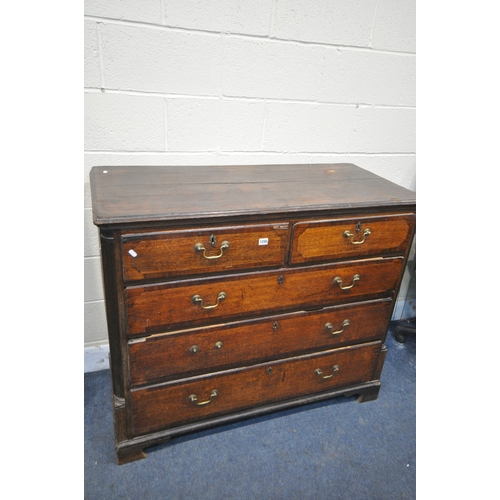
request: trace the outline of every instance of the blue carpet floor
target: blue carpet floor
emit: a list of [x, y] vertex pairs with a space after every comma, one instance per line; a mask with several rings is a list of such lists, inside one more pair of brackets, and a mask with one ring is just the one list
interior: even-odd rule
[[168, 443], [147, 449], [147, 458], [121, 466], [116, 465], [113, 441], [113, 429], [109, 370], [85, 374], [85, 500], [126, 499], [247, 500], [286, 499], [399, 500], [416, 498], [416, 342], [410, 338], [403, 344], [396, 342], [389, 332], [386, 343], [388, 351], [381, 379], [382, 385], [377, 401], [357, 404], [354, 398], [340, 398], [171, 439]]

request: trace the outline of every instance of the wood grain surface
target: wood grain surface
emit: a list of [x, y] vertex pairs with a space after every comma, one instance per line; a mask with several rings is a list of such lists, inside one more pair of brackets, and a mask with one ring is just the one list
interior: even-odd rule
[[[392, 295], [398, 284], [403, 268], [404, 259], [400, 257], [386, 259], [374, 259], [313, 267], [249, 273], [226, 277], [191, 280], [153, 285], [130, 287], [126, 289], [126, 296], [128, 315], [128, 334], [133, 335], [158, 332], [164, 329], [172, 329], [183, 325], [187, 327], [240, 317], [250, 317], [272, 311], [278, 312], [295, 309], [322, 307], [350, 301]], [[333, 282], [336, 277], [342, 278], [344, 287], [351, 286], [356, 273], [361, 277], [350, 289], [342, 289]], [[203, 298], [203, 305], [210, 307], [218, 306], [207, 310], [191, 300], [197, 295]], [[217, 303], [217, 297], [223, 291], [227, 297]]]
[[[372, 380], [377, 364], [378, 356], [382, 345], [379, 341], [358, 346], [335, 349], [318, 354], [308, 355], [201, 377], [177, 383], [131, 391], [132, 418], [134, 434], [138, 435], [175, 425], [183, 424], [251, 407], [259, 406], [285, 399], [317, 393]], [[210, 402], [199, 406], [189, 400], [191, 395], [195, 395], [199, 403]], [[211, 392], [217, 390], [217, 396], [210, 398]], [[315, 373], [319, 369], [323, 375]]]
[[186, 167], [146, 166], [93, 167], [90, 172], [94, 223], [98, 225], [152, 221], [173, 221], [179, 219], [194, 219], [198, 221], [206, 217], [307, 212], [318, 210], [354, 209], [369, 206], [397, 206], [415, 203], [415, 193], [352, 164], [318, 164], [314, 165], [283, 165]]
[[[166, 380], [172, 380], [207, 372], [218, 371], [238, 366], [244, 366], [298, 354], [334, 348], [351, 343], [359, 343], [381, 339], [386, 331], [392, 310], [392, 299], [379, 300], [326, 308], [319, 311], [294, 313], [220, 325], [215, 325], [167, 334], [161, 334], [138, 340], [132, 340], [129, 347], [130, 371], [131, 382], [134, 386]], [[346, 320], [349, 324], [344, 326]]]

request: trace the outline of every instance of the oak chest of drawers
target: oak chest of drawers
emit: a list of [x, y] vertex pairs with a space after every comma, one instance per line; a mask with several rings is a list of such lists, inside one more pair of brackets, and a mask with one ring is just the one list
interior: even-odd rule
[[343, 395], [357, 395], [359, 402], [377, 399], [386, 349], [384, 341], [415, 229], [415, 194], [352, 164], [325, 164], [317, 165], [286, 165], [179, 167], [94, 167], [90, 174], [94, 222], [99, 228], [110, 354], [117, 463], [124, 463], [145, 457], [144, 449], [177, 435], [297, 405]]

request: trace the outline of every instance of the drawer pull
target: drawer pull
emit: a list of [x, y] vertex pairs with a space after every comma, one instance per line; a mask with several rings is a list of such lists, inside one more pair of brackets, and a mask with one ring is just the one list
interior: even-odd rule
[[367, 236], [371, 234], [371, 230], [367, 227], [363, 232], [363, 239], [359, 241], [354, 241], [354, 239], [355, 235], [348, 230], [346, 230], [343, 234], [344, 238], [350, 238], [350, 242], [353, 244], [357, 245], [362, 244], [365, 242], [366, 236]]
[[338, 285], [340, 289], [345, 290], [352, 288], [354, 286], [355, 282], [360, 280], [360, 276], [359, 274], [355, 274], [352, 279], [352, 284], [347, 286], [343, 286], [342, 284], [343, 282], [341, 278], [337, 276], [337, 277], [334, 278], [333, 283]]
[[217, 341], [214, 346], [217, 349], [221, 349], [223, 346], [223, 342], [221, 341]]
[[224, 291], [220, 291], [217, 297], [217, 302], [216, 304], [207, 306], [203, 305], [203, 298], [199, 295], [195, 295], [192, 297], [192, 301], [195, 305], [199, 304], [203, 309], [207, 310], [217, 308], [220, 302], [220, 301], [226, 298], [226, 294]]
[[203, 257], [208, 260], [218, 259], [218, 258], [222, 257], [223, 253], [225, 249], [229, 248], [230, 245], [228, 241], [223, 241], [221, 244], [220, 249], [220, 253], [216, 255], [212, 255], [210, 256], [206, 254], [206, 250], [202, 243], [198, 243], [194, 246], [194, 250], [197, 252], [203, 252]]
[[335, 372], [339, 371], [339, 365], [334, 365], [332, 368], [332, 374], [328, 375], [323, 375], [323, 374], [322, 370], [318, 369], [316, 369], [314, 373], [320, 376], [324, 379], [332, 378], [335, 373]]
[[346, 327], [350, 325], [350, 321], [349, 319], [345, 319], [342, 324], [342, 328], [341, 330], [333, 331], [333, 327], [331, 323], [326, 323], [324, 326], [325, 330], [330, 330], [330, 334], [332, 335], [336, 335], [342, 333]]
[[192, 354], [197, 354], [195, 353], [199, 352], [199, 347], [198, 345], [194, 345], [192, 346], [191, 346], [189, 350]]
[[197, 395], [193, 394], [189, 396], [189, 401], [197, 406], [203, 406], [208, 404], [213, 401], [211, 400], [218, 395], [218, 393], [217, 389], [215, 389], [211, 391], [210, 395], [210, 399], [205, 401], [199, 402], [198, 403]]

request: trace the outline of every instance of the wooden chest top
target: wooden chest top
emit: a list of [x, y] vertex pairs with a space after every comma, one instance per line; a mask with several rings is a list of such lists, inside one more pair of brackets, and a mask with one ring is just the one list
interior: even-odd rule
[[240, 217], [256, 215], [307, 214], [335, 211], [359, 210], [389, 207], [395, 209], [415, 205], [415, 193], [352, 164], [336, 164], [269, 165], [247, 166], [143, 166], [93, 167], [90, 174], [92, 194], [94, 223], [99, 226], [182, 220], [214, 219], [221, 217]]

